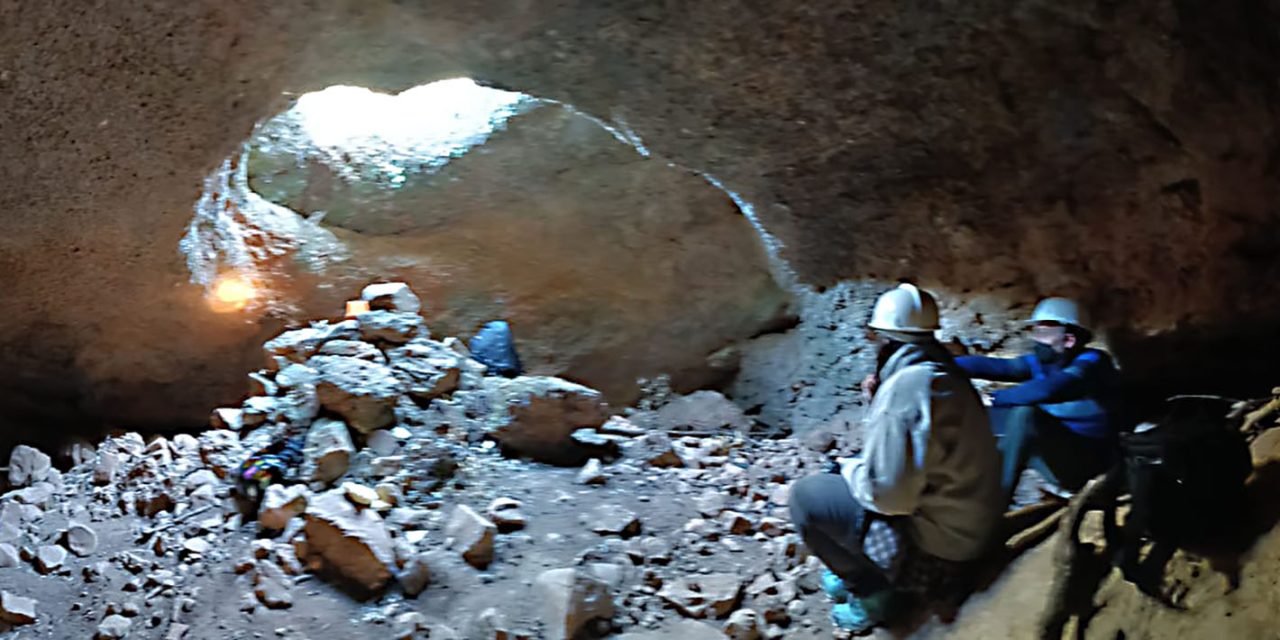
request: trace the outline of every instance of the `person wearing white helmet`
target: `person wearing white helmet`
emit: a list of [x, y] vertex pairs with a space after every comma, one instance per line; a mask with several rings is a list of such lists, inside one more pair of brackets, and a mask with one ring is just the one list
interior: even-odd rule
[[1003, 508], [1000, 484], [1000, 459], [981, 399], [945, 347], [933, 335], [939, 327], [937, 304], [931, 295], [908, 283], [879, 296], [868, 326], [877, 335], [877, 368], [862, 384], [870, 401], [861, 453], [853, 458], [840, 458], [832, 473], [803, 478], [794, 485], [789, 502], [790, 513], [805, 544], [829, 567], [822, 580], [824, 590], [836, 603], [832, 611], [833, 623], [846, 630], [864, 633], [912, 603], [922, 604], [948, 597], [966, 564], [984, 552]]
[[1105, 351], [1087, 347], [1092, 337], [1087, 316], [1078, 303], [1067, 298], [1053, 297], [1040, 301], [1028, 322], [1033, 351], [1015, 359], [965, 355], [955, 360], [972, 378], [1021, 383], [1014, 387], [995, 392], [991, 397], [993, 428], [999, 436], [1002, 456], [1002, 483], [1007, 502], [1011, 502], [1022, 471], [1030, 465], [1050, 482], [1067, 491], [1078, 490], [1091, 478], [1107, 470], [1113, 460], [1120, 423], [1119, 374], [1111, 358]]

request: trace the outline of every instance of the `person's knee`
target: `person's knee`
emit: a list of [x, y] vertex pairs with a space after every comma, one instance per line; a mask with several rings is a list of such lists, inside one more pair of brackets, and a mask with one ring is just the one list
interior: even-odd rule
[[830, 501], [834, 487], [846, 488], [844, 480], [839, 474], [819, 474], [803, 478], [794, 483], [791, 489], [788, 502], [790, 515], [797, 528], [802, 528], [809, 524], [819, 512], [824, 511], [824, 506]]

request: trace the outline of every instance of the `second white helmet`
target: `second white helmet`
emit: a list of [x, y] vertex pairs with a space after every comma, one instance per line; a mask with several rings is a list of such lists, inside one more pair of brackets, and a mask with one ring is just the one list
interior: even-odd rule
[[1039, 302], [1027, 324], [1033, 324], [1041, 322], [1053, 322], [1066, 325], [1072, 325], [1084, 329], [1089, 329], [1089, 319], [1086, 312], [1082, 309], [1078, 303], [1071, 299], [1059, 297], [1050, 297]]

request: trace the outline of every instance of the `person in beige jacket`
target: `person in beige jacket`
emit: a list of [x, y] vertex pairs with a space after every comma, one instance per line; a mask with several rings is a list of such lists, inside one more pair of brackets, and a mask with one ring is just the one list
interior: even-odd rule
[[791, 493], [790, 512], [806, 545], [828, 566], [822, 587], [837, 602], [832, 612], [833, 622], [847, 630], [861, 633], [883, 622], [911, 600], [931, 601], [948, 596], [967, 563], [983, 554], [1004, 507], [1000, 478], [1000, 458], [981, 399], [948, 351], [933, 337], [938, 325], [937, 305], [931, 295], [907, 283], [880, 296], [869, 324], [878, 338], [877, 370], [863, 382], [864, 392], [873, 399], [866, 418], [863, 450], [856, 457], [839, 459], [838, 472], [809, 477], [797, 482]]

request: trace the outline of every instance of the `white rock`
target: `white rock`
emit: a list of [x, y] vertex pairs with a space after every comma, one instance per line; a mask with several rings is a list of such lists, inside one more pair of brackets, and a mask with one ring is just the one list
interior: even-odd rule
[[421, 316], [415, 313], [404, 313], [381, 310], [376, 310], [359, 314], [356, 318], [360, 325], [361, 339], [371, 342], [380, 342], [398, 344], [404, 344], [417, 337], [428, 337], [429, 333]]
[[421, 309], [421, 302], [408, 285], [401, 282], [392, 282], [388, 283], [377, 283], [366, 286], [361, 293], [361, 299], [369, 302], [370, 308], [374, 310], [383, 310], [417, 314]]
[[369, 506], [380, 500], [380, 498], [376, 490], [360, 484], [352, 482], [344, 482], [342, 488], [348, 500], [360, 506]]
[[429, 553], [415, 555], [406, 562], [404, 568], [397, 574], [397, 578], [403, 589], [405, 594], [411, 597], [416, 597], [429, 585], [432, 579], [432, 568], [433, 556]]
[[589, 525], [594, 532], [603, 535], [618, 535], [624, 538], [629, 538], [640, 533], [643, 526], [635, 513], [619, 505], [601, 505], [591, 512], [587, 517]]
[[599, 459], [591, 458], [582, 468], [577, 476], [576, 480], [579, 484], [590, 485], [606, 484], [606, 476], [604, 475], [602, 463]]
[[239, 432], [244, 428], [243, 410], [239, 408], [224, 407], [214, 409], [210, 416], [210, 424], [213, 429], [222, 429]]
[[96, 532], [86, 524], [78, 523], [71, 523], [65, 533], [65, 542], [69, 550], [78, 556], [83, 557], [91, 555], [96, 551], [98, 544], [98, 538]]
[[18, 551], [12, 544], [6, 543], [0, 543], [0, 568], [15, 568], [20, 566], [20, 559]]
[[550, 640], [572, 640], [587, 623], [596, 619], [610, 619], [614, 615], [615, 607], [608, 585], [599, 579], [571, 568], [548, 570], [535, 579], [534, 589], [543, 604], [542, 615], [546, 637]]
[[118, 453], [99, 450], [97, 461], [93, 474], [93, 480], [96, 485], [108, 485], [114, 483], [116, 475], [121, 464], [121, 459]]
[[724, 633], [732, 640], [759, 640], [761, 636], [762, 618], [756, 611], [749, 609], [740, 609], [731, 614], [724, 627]]
[[352, 357], [382, 364], [387, 363], [387, 357], [382, 351], [373, 345], [360, 340], [336, 340], [325, 343], [318, 351], [316, 355], [328, 355]]
[[266, 489], [258, 514], [258, 519], [260, 527], [267, 530], [277, 531], [284, 530], [293, 518], [305, 512], [311, 493], [304, 485], [293, 485], [285, 486], [277, 484], [272, 484]]
[[106, 617], [99, 625], [97, 631], [97, 638], [100, 640], [119, 640], [128, 636], [131, 626], [131, 621], [127, 618], [118, 614], [113, 614]]
[[305, 440], [301, 470], [302, 477], [308, 480], [330, 483], [343, 476], [348, 470], [351, 458], [355, 455], [355, 450], [346, 424], [341, 421], [324, 418], [315, 421], [308, 431]]
[[477, 513], [466, 505], [457, 505], [445, 529], [445, 536], [451, 540], [451, 547], [460, 551], [464, 560], [473, 566], [483, 569], [489, 565], [493, 558], [494, 548], [494, 540], [497, 529], [495, 524]]
[[366, 439], [366, 446], [379, 457], [390, 456], [395, 454], [398, 450], [400, 445], [398, 439], [386, 430], [376, 430], [369, 434]]
[[23, 625], [33, 623], [37, 618], [36, 609], [37, 603], [35, 599], [18, 596], [7, 591], [0, 591], [0, 621], [13, 625]]
[[50, 457], [37, 449], [26, 445], [18, 445], [13, 450], [10, 457], [8, 475], [10, 483], [15, 487], [21, 487], [47, 480], [51, 468], [51, 461]]
[[258, 570], [254, 580], [254, 592], [259, 601], [269, 609], [282, 609], [291, 607], [293, 603], [289, 588], [291, 583], [283, 571], [274, 562], [262, 562], [258, 564]]
[[501, 497], [492, 501], [485, 512], [488, 517], [498, 528], [501, 532], [509, 532], [524, 528], [528, 522], [520, 511], [521, 503], [515, 499]]

